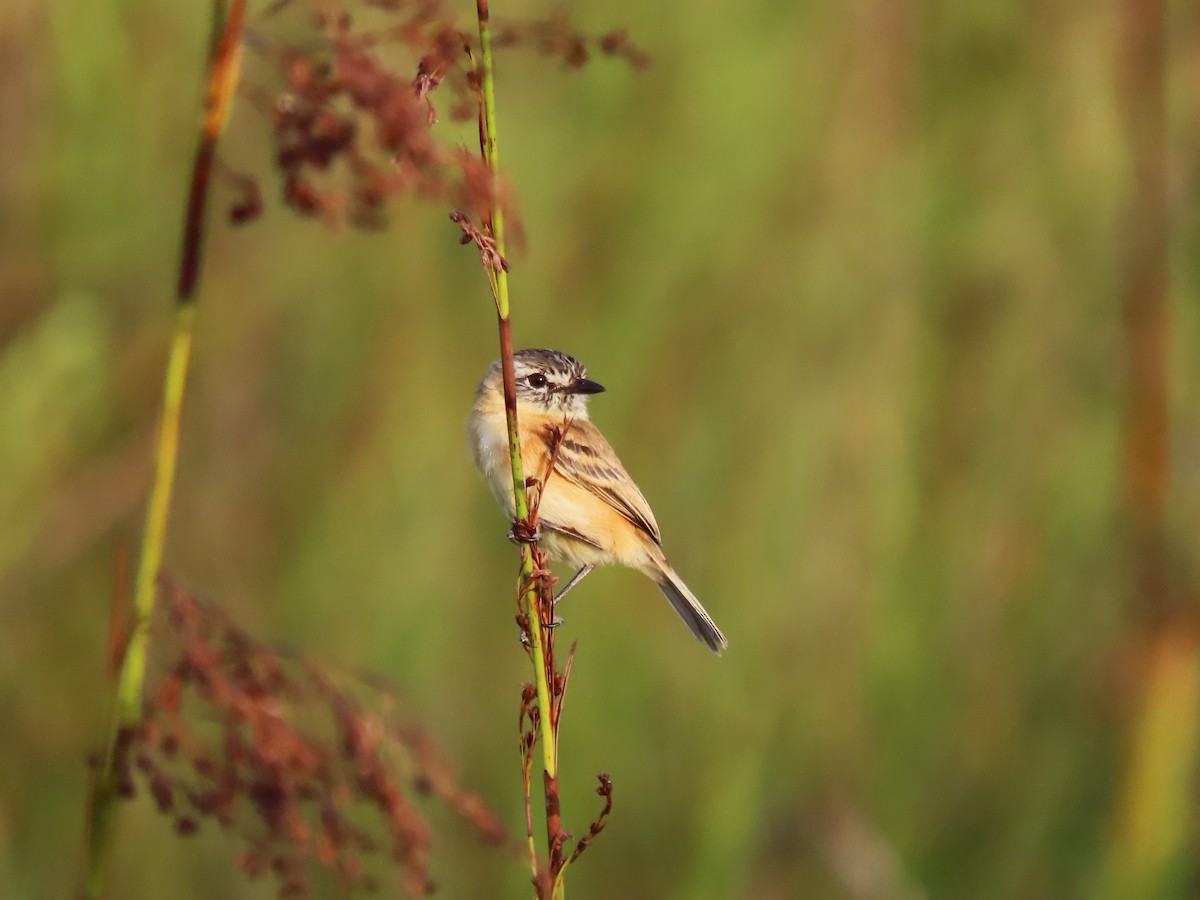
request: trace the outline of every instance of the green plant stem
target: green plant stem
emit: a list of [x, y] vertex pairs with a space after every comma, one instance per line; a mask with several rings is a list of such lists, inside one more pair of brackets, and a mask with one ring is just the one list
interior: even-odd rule
[[175, 327], [165, 377], [162, 418], [156, 451], [154, 484], [147, 508], [145, 530], [135, 585], [133, 626], [121, 668], [117, 693], [120, 724], [134, 724], [140, 715], [141, 690], [146, 666], [149, 630], [157, 593], [157, 577], [163, 556], [169, 511], [176, 473], [181, 419], [186, 382], [191, 357], [195, 304], [177, 304]]
[[[534, 577], [533, 547], [522, 547], [521, 576], [523, 590], [522, 609], [529, 622], [532, 664], [534, 673], [547, 802], [548, 851], [554, 883], [553, 896], [560, 899], [563, 895], [562, 879], [555, 877], [555, 847], [562, 843], [558, 840], [561, 823], [558, 812], [557, 769], [557, 745], [553, 725], [552, 702], [546, 670], [546, 660], [538, 592]], [[516, 520], [528, 521], [529, 509], [521, 453], [515, 396], [509, 296], [507, 272], [499, 266], [491, 273], [496, 302], [501, 350], [505, 402]], [[482, 151], [494, 179], [498, 176], [499, 166], [489, 12], [487, 0], [477, 0], [481, 55], [481, 84], [483, 99]], [[501, 257], [505, 254], [504, 217], [499, 204], [493, 203], [490, 212], [491, 236]]]
[[160, 423], [156, 440], [154, 477], [148, 502], [135, 586], [133, 623], [120, 657], [112, 718], [102, 758], [91, 787], [87, 819], [87, 863], [84, 892], [89, 900], [101, 897], [111, 855], [122, 761], [118, 758], [127, 736], [141, 719], [142, 694], [149, 652], [150, 629], [157, 596], [157, 581], [165, 546], [169, 513], [176, 474], [183, 403], [192, 350], [197, 290], [201, 265], [206, 201], [217, 141], [225, 127], [239, 78], [246, 0], [219, 0], [213, 0], [213, 28], [208, 50], [205, 109], [192, 170], [184, 224], [172, 340], [166, 368]]
[[117, 787], [116, 755], [124, 732], [136, 726], [141, 714], [141, 697], [147, 662], [150, 628], [156, 596], [156, 581], [163, 554], [169, 510], [175, 475], [184, 392], [191, 354], [195, 306], [188, 303], [176, 306], [175, 328], [166, 370], [162, 416], [155, 454], [155, 477], [147, 508], [146, 521], [134, 597], [134, 621], [122, 658], [118, 674], [115, 711], [102, 765], [98, 772], [91, 800], [89, 838], [89, 865], [86, 894], [90, 898], [100, 897], [111, 851]]

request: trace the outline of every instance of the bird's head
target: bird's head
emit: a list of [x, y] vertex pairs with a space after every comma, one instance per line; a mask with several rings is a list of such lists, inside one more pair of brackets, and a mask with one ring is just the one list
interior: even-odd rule
[[[578, 360], [562, 352], [548, 349], [527, 349], [516, 352], [513, 357], [516, 394], [518, 409], [525, 408], [542, 413], [560, 415], [567, 418], [587, 420], [587, 396], [606, 390], [603, 386], [586, 378], [586, 369]], [[491, 367], [480, 389], [495, 392], [502, 400], [503, 392], [501, 361], [496, 361]]]

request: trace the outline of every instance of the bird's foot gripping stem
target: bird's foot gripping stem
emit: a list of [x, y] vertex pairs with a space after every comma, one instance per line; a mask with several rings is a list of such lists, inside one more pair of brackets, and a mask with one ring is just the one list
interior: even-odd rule
[[515, 544], [533, 544], [539, 541], [541, 537], [540, 527], [531, 524], [527, 519], [515, 521], [507, 534], [509, 541]]

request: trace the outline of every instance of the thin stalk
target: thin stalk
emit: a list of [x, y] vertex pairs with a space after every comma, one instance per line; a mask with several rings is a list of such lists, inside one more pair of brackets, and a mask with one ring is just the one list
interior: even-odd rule
[[154, 477], [148, 502], [134, 593], [134, 621], [119, 660], [113, 714], [103, 757], [92, 783], [88, 811], [88, 833], [85, 896], [91, 900], [101, 897], [112, 849], [118, 789], [122, 775], [121, 747], [140, 719], [142, 693], [149, 652], [150, 627], [157, 597], [157, 579], [162, 561], [177, 466], [181, 418], [193, 341], [196, 290], [198, 285], [203, 244], [205, 206], [217, 141], [224, 129], [239, 76], [246, 0], [232, 0], [227, 16], [224, 0], [213, 0], [214, 25], [208, 53], [206, 105], [190, 183], [177, 285], [173, 335], [165, 373], [162, 405], [156, 443]]
[[155, 455], [155, 476], [146, 514], [146, 521], [134, 597], [134, 623], [126, 648], [118, 680], [118, 720], [122, 726], [135, 724], [140, 715], [141, 690], [147, 661], [149, 629], [157, 595], [156, 584], [164, 550], [169, 511], [176, 473], [182, 410], [193, 341], [194, 303], [177, 304], [174, 332], [166, 370], [161, 421]]
[[[557, 776], [557, 748], [551, 692], [547, 677], [542, 614], [534, 572], [535, 544], [522, 547], [521, 567], [522, 609], [528, 620], [542, 750], [547, 816], [547, 833], [551, 878], [555, 877], [561, 865], [561, 823]], [[507, 272], [501, 267], [495, 267], [491, 274], [496, 303], [516, 519], [520, 522], [529, 520], [529, 506], [522, 463], [518, 425]], [[498, 177], [499, 167], [492, 54], [488, 0], [476, 0], [481, 52], [480, 69], [483, 102], [481, 136], [482, 153], [494, 179]], [[504, 216], [499, 204], [493, 202], [490, 212], [490, 230], [498, 255], [505, 255]], [[553, 892], [555, 899], [563, 896], [562, 879], [555, 878]]]
[[1124, 370], [1127, 392], [1122, 432], [1122, 521], [1127, 548], [1129, 621], [1134, 635], [1121, 658], [1137, 660], [1131, 694], [1136, 704], [1125, 721], [1126, 754], [1114, 818], [1108, 868], [1100, 896], [1116, 898], [1194, 894], [1186, 885], [1194, 870], [1196, 824], [1193, 807], [1197, 778], [1194, 762], [1200, 747], [1200, 721], [1196, 718], [1200, 693], [1200, 631], [1190, 596], [1174, 578], [1179, 561], [1174, 557], [1169, 517], [1172, 481], [1171, 370], [1171, 254], [1172, 193], [1169, 184], [1168, 76], [1176, 60], [1165, 0], [1119, 0], [1118, 70], [1121, 75], [1120, 108], [1129, 172], [1118, 243], [1122, 273], [1121, 300], [1127, 356]]

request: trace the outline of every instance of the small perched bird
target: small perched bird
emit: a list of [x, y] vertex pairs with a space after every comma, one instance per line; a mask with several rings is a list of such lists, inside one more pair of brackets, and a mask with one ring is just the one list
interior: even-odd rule
[[[695, 636], [719, 654], [727, 645], [726, 637], [669, 564], [662, 549], [660, 531], [648, 503], [601, 432], [588, 420], [587, 397], [605, 389], [587, 378], [584, 366], [567, 354], [550, 349], [528, 349], [514, 353], [517, 411], [524, 474], [537, 479], [541, 489], [537, 516], [541, 545], [550, 557], [580, 567], [556, 598], [560, 599], [599, 564], [617, 563], [641, 572], [655, 582]], [[466, 427], [475, 464], [511, 519], [515, 513], [501, 362], [497, 361], [489, 368], [478, 389]]]

